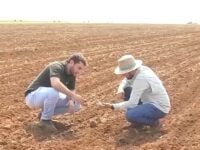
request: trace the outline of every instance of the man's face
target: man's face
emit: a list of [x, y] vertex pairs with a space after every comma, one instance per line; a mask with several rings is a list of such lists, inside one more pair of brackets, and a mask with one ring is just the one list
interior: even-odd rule
[[77, 76], [83, 74], [84, 70], [85, 70], [86, 66], [84, 66], [84, 64], [82, 62], [78, 63], [75, 64], [73, 60], [71, 60], [69, 64], [70, 64], [70, 72], [75, 76]]
[[128, 79], [132, 79], [135, 73], [135, 70], [124, 74], [122, 74], [122, 76]]

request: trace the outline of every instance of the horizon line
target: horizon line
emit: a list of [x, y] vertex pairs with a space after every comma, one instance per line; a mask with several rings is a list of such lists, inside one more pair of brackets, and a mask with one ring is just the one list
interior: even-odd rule
[[196, 25], [199, 23], [190, 21], [183, 23], [163, 23], [155, 22], [157, 23], [153, 22], [121, 22], [107, 21], [103, 22], [103, 21], [100, 22], [96, 21], [98, 22], [88, 21], [75, 21], [59, 20], [27, 20], [19, 19], [7, 20], [4, 19], [0, 20], [1, 25], [3, 23], [7, 24], [5, 23], [17, 23], [21, 24], [25, 23], [29, 24], [27, 23], [36, 23], [34, 24], [39, 23], [37, 24], [42, 23], [61, 23], [78, 24], [170, 24], [174, 25], [173, 24], [177, 25], [181, 24], [179, 25], [192, 24]]

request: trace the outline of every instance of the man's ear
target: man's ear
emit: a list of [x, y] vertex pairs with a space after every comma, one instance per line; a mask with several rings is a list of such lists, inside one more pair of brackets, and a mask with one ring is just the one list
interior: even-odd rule
[[74, 61], [72, 60], [70, 60], [69, 64], [73, 66], [74, 65]]

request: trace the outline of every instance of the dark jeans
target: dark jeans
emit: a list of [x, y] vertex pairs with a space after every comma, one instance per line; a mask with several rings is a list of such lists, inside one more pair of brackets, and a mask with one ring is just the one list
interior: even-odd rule
[[[126, 116], [126, 118], [129, 122], [144, 125], [149, 125], [153, 126], [154, 125], [158, 125], [159, 123], [159, 119], [164, 117], [166, 114], [153, 105], [148, 103], [144, 104], [142, 102], [140, 98], [138, 105], [139, 106], [135, 106], [137, 107], [127, 109]], [[127, 101], [129, 100], [132, 89], [131, 87], [128, 87], [124, 89], [124, 93], [125, 97], [124, 100]]]

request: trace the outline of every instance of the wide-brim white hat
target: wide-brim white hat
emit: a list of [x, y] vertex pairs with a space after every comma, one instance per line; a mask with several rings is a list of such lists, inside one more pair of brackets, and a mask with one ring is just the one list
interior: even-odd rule
[[114, 73], [117, 74], [124, 74], [134, 70], [138, 68], [142, 65], [142, 60], [137, 60], [131, 55], [125, 55], [121, 57], [118, 61], [118, 65], [115, 69]]

